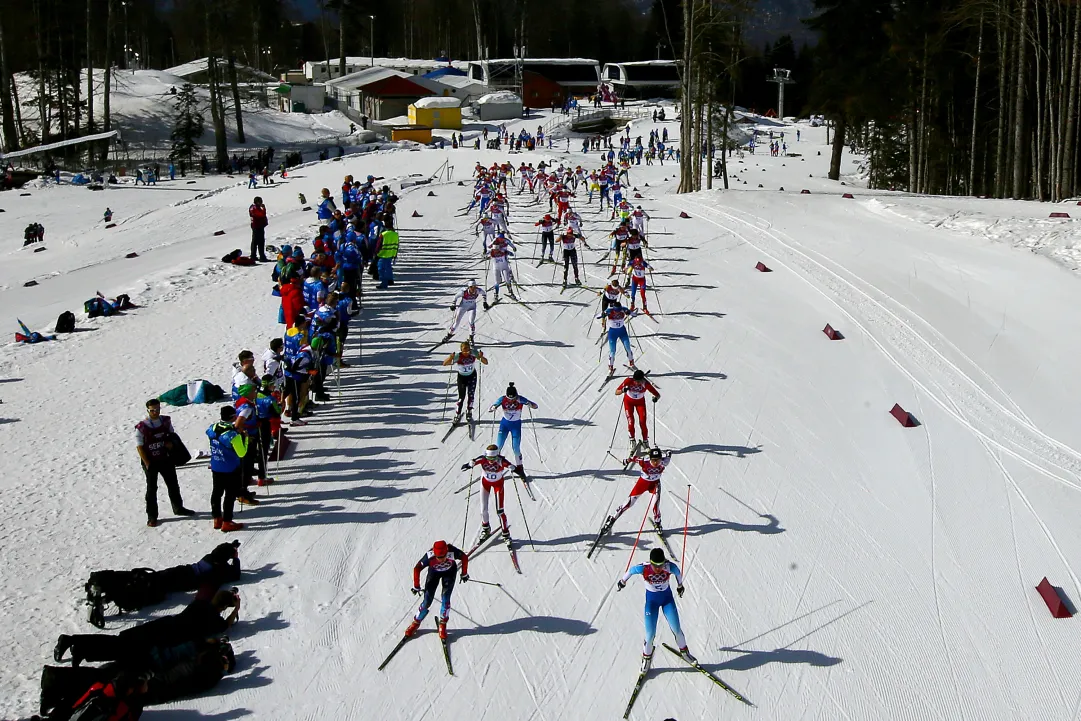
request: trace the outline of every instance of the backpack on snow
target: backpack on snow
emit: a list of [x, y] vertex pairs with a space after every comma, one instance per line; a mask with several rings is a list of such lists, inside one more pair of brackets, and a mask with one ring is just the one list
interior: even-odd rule
[[69, 311], [65, 311], [59, 315], [56, 323], [55, 330], [56, 333], [72, 333], [75, 329], [75, 316], [73, 312]]

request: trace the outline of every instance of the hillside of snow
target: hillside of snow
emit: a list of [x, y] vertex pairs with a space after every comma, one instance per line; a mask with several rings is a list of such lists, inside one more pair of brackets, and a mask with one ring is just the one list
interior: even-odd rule
[[[171, 91], [182, 87], [186, 80], [159, 70], [115, 70], [110, 103], [112, 124], [132, 152], [164, 150], [164, 158], [171, 146], [170, 136], [175, 124], [175, 96]], [[237, 142], [235, 116], [232, 110], [232, 96], [226, 89], [226, 125], [230, 151], [241, 152], [248, 147], [254, 152], [267, 146], [297, 148], [338, 144], [349, 132], [350, 120], [337, 111], [309, 114], [280, 112], [277, 108], [277, 95], [268, 88], [269, 107], [263, 107], [259, 98], [260, 92], [253, 87], [241, 89], [246, 142], [243, 146]], [[38, 93], [35, 81], [25, 74], [16, 74], [19, 96], [24, 102], [22, 113], [24, 126], [37, 131], [40, 113], [37, 106], [24, 104]], [[214, 136], [207, 87], [195, 85], [205, 122], [204, 134], [200, 141], [205, 146], [214, 146]], [[104, 116], [104, 70], [95, 70], [95, 121], [100, 125]], [[81, 90], [85, 101], [86, 71], [81, 76]]]
[[[557, 149], [540, 153], [386, 150], [298, 168], [287, 180], [252, 192], [238, 179], [200, 177], [96, 193], [64, 185], [0, 194], [7, 232], [0, 242], [0, 297], [13, 333], [16, 318], [45, 331], [63, 309], [76, 311], [80, 332], [35, 346], [0, 346], [0, 575], [0, 717], [22, 718], [35, 711], [39, 676], [59, 633], [91, 633], [80, 598], [90, 570], [193, 563], [224, 538], [209, 523], [209, 471], [196, 467], [179, 471], [185, 500], [200, 515], [174, 519], [160, 490], [164, 525], [147, 529], [132, 431], [147, 398], [197, 377], [227, 386], [239, 349], [261, 350], [281, 331], [267, 265], [244, 269], [219, 262], [223, 253], [248, 246], [247, 206], [258, 192], [270, 209], [267, 243], [309, 243], [318, 222], [299, 204], [348, 174], [385, 176], [398, 195], [403, 244], [391, 290], [365, 289], [365, 308], [352, 327], [339, 387], [304, 428], [258, 507], [240, 512], [242, 621], [231, 633], [239, 664], [210, 694], [147, 710], [145, 719], [251, 718], [592, 720], [621, 718], [639, 669], [644, 591], [638, 578], [617, 592], [616, 579], [658, 542], [647, 527], [631, 556], [646, 503], [638, 501], [591, 560], [584, 555], [606, 515], [626, 498], [637, 477], [607, 455], [626, 452], [626, 424], [598, 341], [597, 296], [586, 287], [561, 290], [559, 268], [536, 264], [536, 223], [549, 207], [510, 189], [523, 306], [506, 298], [478, 318], [476, 341], [491, 361], [481, 372], [475, 442], [460, 428], [448, 437], [446, 344], [432, 351], [449, 326], [453, 295], [473, 276], [491, 285], [466, 208], [474, 163], [552, 161], [595, 168], [598, 158]], [[1067, 719], [1076, 715], [1079, 694], [1069, 679], [1078, 621], [1053, 619], [1034, 588], [1045, 576], [1076, 604], [1081, 597], [1076, 559], [1081, 551], [1081, 420], [1076, 411], [1081, 283], [1066, 253], [1026, 252], [1037, 236], [1059, 249], [1076, 243], [1076, 219], [1048, 222], [1049, 204], [912, 196], [829, 182], [824, 129], [803, 125], [789, 157], [770, 158], [766, 150], [732, 159], [733, 189], [678, 196], [673, 165], [633, 166], [630, 178], [649, 220], [652, 314], [632, 320], [635, 355], [663, 395], [649, 410], [652, 440], [675, 455], [662, 483], [661, 510], [687, 589], [677, 603], [689, 645], [703, 665], [755, 704], [745, 706], [661, 648], [630, 719]], [[506, 506], [523, 574], [497, 543], [471, 560], [472, 582], [456, 586], [449, 626], [454, 676], [446, 671], [431, 619], [382, 672], [375, 668], [400, 637], [417, 605], [409, 590], [413, 565], [437, 538], [469, 546], [479, 527], [479, 499], [467, 499], [460, 464], [481, 453], [495, 431], [487, 407], [512, 382], [540, 407], [524, 425], [523, 451], [537, 501], [508, 487]], [[584, 284], [598, 288], [610, 270], [598, 263], [613, 223], [580, 193], [575, 201], [585, 219]], [[190, 449], [202, 449], [216, 406], [166, 408]], [[86, 320], [81, 303], [96, 292], [130, 295], [140, 308], [111, 319]], [[108, 623], [108, 632], [181, 608], [185, 596]], [[20, 228], [34, 219], [46, 226], [45, 252], [22, 249]], [[448, 160], [453, 178], [399, 190], [401, 182], [432, 174]], [[888, 412], [898, 402], [919, 426], [905, 429]], [[111, 230], [100, 221], [106, 203], [116, 214]], [[831, 342], [821, 331], [828, 322], [845, 337]], [[652, 122], [637, 121], [631, 135], [647, 135]], [[672, 643], [663, 620], [656, 640]]]

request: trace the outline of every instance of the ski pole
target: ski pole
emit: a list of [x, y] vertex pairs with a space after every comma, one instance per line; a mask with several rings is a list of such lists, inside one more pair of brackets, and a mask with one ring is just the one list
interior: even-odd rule
[[653, 436], [655, 445], [659, 445], [657, 441], [657, 416], [658, 414], [657, 409], [656, 402], [654, 402], [653, 407]]
[[688, 484], [687, 489], [687, 499], [685, 516], [684, 539], [681, 562], [680, 567], [685, 576], [686, 569], [685, 566], [685, 559], [687, 544], [687, 539], [689, 516], [689, 504], [691, 484]]
[[489, 582], [472, 578], [471, 576], [468, 582], [473, 583], [478, 583], [484, 585], [497, 587], [502, 588], [502, 584], [498, 583]]
[[637, 535], [629, 557], [627, 565], [625, 569], [625, 573], [629, 570], [634, 556], [635, 551], [639, 542], [642, 531], [644, 529], [644, 525], [648, 516], [650, 507], [650, 503], [648, 501], [645, 505], [645, 512]]
[[662, 309], [660, 305], [659, 293], [652, 274], [652, 270], [648, 270], [650, 278], [650, 282], [654, 291], [657, 302], [658, 313], [663, 313]]
[[467, 543], [468, 513], [469, 506], [471, 495], [471, 489], [474, 478], [474, 467], [470, 467], [470, 480], [467, 489], [467, 499], [465, 517], [463, 523], [463, 538], [462, 543], [464, 547]]
[[612, 435], [608, 449], [609, 453], [614, 446], [614, 440], [619, 427], [619, 422], [621, 414], [617, 414], [616, 422], [613, 431]]
[[538, 456], [542, 456], [541, 450], [539, 444], [539, 440], [536, 429], [535, 420], [533, 416], [531, 407], [527, 407], [529, 411], [530, 420], [532, 429], [534, 434], [535, 442], [536, 447]]
[[450, 394], [450, 390], [453, 379], [453, 371], [450, 373], [448, 373], [448, 382], [447, 387], [445, 393], [443, 411], [441, 415], [441, 421], [445, 420], [445, 417]]
[[529, 529], [527, 520], [524, 512], [524, 508], [522, 504], [518, 487], [518, 479], [515, 475], [514, 482], [514, 487], [520, 510], [527, 533], [527, 537], [533, 550], [535, 551], [535, 546]]
[[490, 412], [491, 416], [491, 434], [490, 443], [494, 445], [496, 433], [495, 412], [497, 411], [493, 408]]

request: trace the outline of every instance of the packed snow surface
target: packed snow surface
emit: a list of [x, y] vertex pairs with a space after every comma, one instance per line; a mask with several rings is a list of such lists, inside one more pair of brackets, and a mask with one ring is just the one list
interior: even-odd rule
[[[17, 318], [45, 331], [63, 309], [75, 310], [80, 332], [46, 344], [0, 347], [1, 625], [0, 716], [26, 716], [35, 710], [40, 672], [59, 633], [91, 632], [78, 597], [91, 569], [190, 564], [222, 540], [208, 520], [209, 471], [181, 469], [183, 496], [198, 518], [172, 519], [162, 489], [163, 526], [146, 529], [133, 429], [147, 398], [196, 377], [227, 385], [239, 349], [261, 351], [280, 330], [267, 265], [244, 269], [219, 262], [223, 253], [248, 246], [247, 206], [260, 193], [269, 207], [268, 243], [309, 243], [318, 221], [299, 204], [347, 176], [384, 175], [393, 188], [451, 164], [454, 178], [399, 191], [402, 241], [393, 289], [365, 289], [364, 311], [351, 332], [339, 388], [296, 439], [262, 505], [242, 511], [242, 622], [232, 631], [239, 667], [211, 693], [147, 712], [146, 718], [509, 719], [613, 719], [621, 716], [639, 669], [644, 591], [638, 578], [616, 593], [616, 579], [658, 542], [647, 529], [630, 557], [646, 502], [628, 510], [592, 561], [584, 554], [605, 516], [626, 497], [637, 476], [612, 460], [627, 450], [626, 423], [598, 352], [597, 295], [572, 287], [560, 294], [558, 267], [536, 265], [535, 226], [549, 205], [509, 189], [523, 307], [506, 297], [477, 320], [476, 341], [491, 361], [481, 372], [475, 442], [460, 428], [447, 438], [445, 357], [455, 345], [430, 350], [448, 328], [450, 299], [470, 277], [489, 277], [471, 226], [469, 173], [478, 160], [597, 166], [597, 153], [461, 151], [379, 152], [296, 168], [287, 180], [250, 192], [240, 178], [195, 178], [97, 192], [53, 185], [0, 194], [4, 223], [0, 294], [10, 332]], [[829, 158], [823, 129], [778, 125], [795, 157], [732, 157], [732, 190], [677, 196], [674, 165], [633, 166], [630, 177], [649, 220], [650, 311], [632, 321], [636, 358], [663, 394], [649, 409], [651, 440], [675, 454], [664, 478], [660, 509], [687, 586], [678, 606], [692, 653], [756, 706], [739, 703], [661, 648], [630, 719], [1068, 719], [1077, 715], [1075, 620], [1054, 620], [1034, 588], [1044, 576], [1078, 602], [1081, 494], [1080, 336], [1075, 332], [1081, 285], [1065, 247], [1077, 245], [1076, 220], [1048, 222], [1048, 205], [873, 192], [824, 180]], [[488, 408], [510, 381], [540, 406], [524, 424], [523, 448], [537, 501], [508, 487], [507, 508], [523, 575], [498, 543], [472, 559], [472, 582], [456, 586], [450, 624], [454, 676], [447, 675], [430, 620], [383, 671], [375, 670], [415, 612], [410, 569], [437, 538], [468, 546], [479, 526], [479, 501], [456, 491], [469, 480], [458, 468], [493, 438]], [[610, 270], [596, 264], [613, 223], [578, 193], [587, 239], [583, 282], [595, 289]], [[202, 449], [215, 406], [166, 409], [191, 450]], [[96, 292], [129, 294], [141, 308], [110, 319], [86, 320], [81, 303]], [[46, 226], [45, 253], [21, 248], [21, 228], [35, 220]], [[179, 608], [182, 599], [108, 622], [109, 632]], [[887, 413], [896, 402], [916, 417], [919, 427], [905, 429]], [[821, 331], [828, 322], [845, 336], [832, 342]], [[106, 205], [114, 211], [115, 229], [100, 220]], [[635, 120], [632, 137], [655, 126]], [[663, 620], [656, 640], [672, 642]]]

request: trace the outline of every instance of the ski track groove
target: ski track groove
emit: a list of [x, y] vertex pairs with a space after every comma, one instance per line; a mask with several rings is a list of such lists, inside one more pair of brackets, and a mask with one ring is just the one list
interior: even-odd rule
[[[936, 553], [936, 519], [938, 514], [937, 497], [937, 479], [934, 467], [935, 463], [931, 433], [925, 433], [927, 456], [927, 465], [929, 477], [931, 494], [930, 519], [930, 559], [931, 581], [939, 637], [948, 663], [953, 681], [952, 689], [954, 693], [957, 711], [962, 721], [966, 721], [967, 717], [962, 699], [961, 687], [957, 672], [954, 655], [951, 650], [951, 645], [947, 640], [941, 607], [938, 584], [938, 575]], [[922, 403], [918, 406], [922, 409]]]
[[[853, 283], [765, 229], [698, 201], [688, 200], [698, 207], [704, 220], [722, 228], [722, 223], [708, 216], [714, 214], [751, 227], [774, 242], [777, 248], [769, 249], [746, 238], [747, 243], [796, 275], [834, 304], [883, 354], [893, 365], [945, 411], [968, 429], [1023, 463], [1046, 476], [1075, 490], [1081, 490], [1081, 485], [1051, 470], [1047, 465], [1076, 478], [1081, 478], [1081, 453], [1047, 435], [1001, 404], [908, 324], [883, 304]], [[964, 412], [958, 412], [947, 403], [946, 398], [955, 398]], [[917, 378], [917, 373], [928, 377], [926, 381]], [[881, 340], [871, 327], [886, 337]], [[907, 363], [897, 356], [912, 359]], [[1081, 588], [1075, 575], [1075, 587]]]

